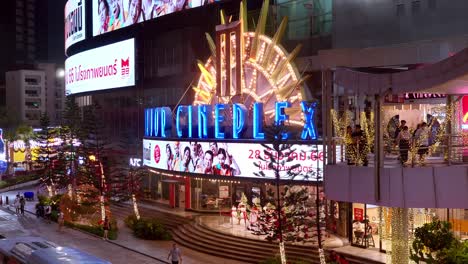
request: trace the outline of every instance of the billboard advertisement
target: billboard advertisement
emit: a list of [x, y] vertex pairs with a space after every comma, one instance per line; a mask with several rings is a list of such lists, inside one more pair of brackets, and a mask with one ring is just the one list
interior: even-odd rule
[[[255, 178], [261, 177], [267, 179], [275, 179], [274, 171], [269, 167], [267, 162], [261, 160], [261, 158], [268, 159], [264, 152], [265, 148], [259, 143], [228, 143], [185, 141], [168, 141], [143, 139], [143, 164], [152, 168], [176, 172], [192, 173], [201, 174]], [[313, 173], [319, 168], [320, 175], [322, 175], [324, 154], [322, 150], [322, 145], [318, 145], [318, 153], [315, 145], [298, 144], [293, 146], [294, 151], [289, 156], [293, 158], [292, 161], [280, 166], [280, 177], [285, 180], [289, 179], [285, 172], [291, 167], [299, 163], [299, 165], [294, 171], [299, 173], [295, 180], [315, 180]], [[260, 171], [264, 171], [265, 177], [254, 175]], [[280, 160], [285, 160], [287, 157], [280, 157]], [[310, 178], [306, 179], [305, 174]]]
[[84, 40], [86, 36], [85, 25], [86, 25], [85, 20], [86, 15], [85, 14], [85, 0], [70, 0], [66, 3], [64, 12], [65, 18], [65, 30], [64, 34], [65, 40], [65, 51], [72, 45], [80, 41]]
[[5, 143], [3, 139], [3, 129], [0, 128], [0, 174], [4, 173], [5, 172], [7, 168], [6, 152], [6, 150], [7, 152]]
[[134, 39], [130, 39], [82, 52], [68, 58], [65, 62], [65, 78], [66, 94], [72, 94], [93, 91], [130, 86], [135, 85], [135, 58]]
[[215, 0], [133, 0], [92, 0], [93, 37], [95, 36], [109, 32], [138, 23], [156, 18], [172, 13], [201, 6], [215, 2]]

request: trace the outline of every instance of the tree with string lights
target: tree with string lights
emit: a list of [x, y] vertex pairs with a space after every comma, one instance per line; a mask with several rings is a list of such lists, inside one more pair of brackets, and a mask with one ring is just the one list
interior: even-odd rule
[[[276, 216], [273, 215], [272, 224], [273, 230], [269, 231], [269, 235], [266, 237], [272, 240], [276, 238], [279, 242], [281, 261], [284, 264], [286, 263], [286, 256], [285, 254], [283, 229], [286, 223], [286, 217], [282, 206], [280, 194], [280, 183], [282, 178], [287, 179], [294, 179], [299, 174], [296, 169], [301, 166], [298, 164], [288, 166], [294, 159], [293, 155], [291, 155], [295, 150], [286, 135], [288, 133], [288, 128], [282, 123], [276, 122], [272, 125], [265, 128], [265, 133], [266, 143], [261, 144], [264, 149], [263, 155], [265, 156], [259, 155], [258, 159], [262, 162], [267, 163], [268, 170], [272, 170], [275, 176], [276, 192]], [[256, 176], [265, 178], [266, 176], [264, 171], [260, 170], [258, 173], [254, 173]], [[255, 166], [261, 169], [262, 167], [260, 163], [254, 162]], [[284, 172], [280, 169], [285, 167], [289, 167]]]

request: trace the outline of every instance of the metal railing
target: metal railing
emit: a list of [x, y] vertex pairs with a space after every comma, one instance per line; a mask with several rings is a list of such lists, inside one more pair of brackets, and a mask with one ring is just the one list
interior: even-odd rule
[[[383, 150], [383, 166], [388, 167], [409, 167], [434, 166], [468, 164], [468, 134], [459, 133], [450, 135], [446, 134], [437, 138], [437, 140], [430, 141], [428, 146], [419, 144], [417, 140], [411, 139], [408, 145], [402, 144], [397, 144], [394, 139], [384, 139]], [[336, 137], [332, 139], [331, 154], [334, 159], [331, 164], [345, 164], [351, 166], [374, 166], [375, 160], [375, 150], [373, 144], [350, 142], [344, 138]]]

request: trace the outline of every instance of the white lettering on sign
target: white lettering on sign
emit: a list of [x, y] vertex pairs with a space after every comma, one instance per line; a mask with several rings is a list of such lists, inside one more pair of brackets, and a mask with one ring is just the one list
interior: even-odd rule
[[142, 165], [142, 159], [138, 158], [130, 158], [129, 164], [131, 165], [129, 166], [136, 167], [141, 167]]

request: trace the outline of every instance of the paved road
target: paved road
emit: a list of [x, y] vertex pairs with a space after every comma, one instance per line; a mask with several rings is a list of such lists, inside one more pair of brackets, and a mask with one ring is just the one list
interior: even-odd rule
[[17, 216], [4, 207], [0, 209], [0, 217], [7, 220], [1, 221], [0, 229], [0, 233], [4, 234], [6, 237], [26, 235], [39, 236], [63, 246], [68, 246], [80, 249], [84, 251], [109, 261], [115, 264], [138, 263], [162, 263], [145, 256], [122, 248], [116, 245], [106, 242], [99, 238], [94, 237], [72, 229], [65, 229], [61, 232], [57, 232], [57, 224], [48, 224], [41, 219], [38, 219], [29, 213], [24, 216]]
[[[159, 259], [166, 261], [167, 255], [172, 245], [172, 241], [147, 241], [135, 238], [130, 230], [123, 224], [123, 217], [118, 219], [119, 231], [118, 239], [114, 242], [124, 246], [124, 247], [131, 248], [150, 256], [154, 258], [145, 257], [146, 256], [94, 237], [76, 230], [65, 228], [63, 233], [57, 232], [57, 223], [48, 224], [32, 215], [27, 213], [25, 217], [20, 217], [12, 216], [18, 222], [16, 225], [21, 224], [19, 232], [32, 232], [32, 234], [41, 236], [60, 245], [75, 247], [110, 261], [114, 264], [125, 263], [125, 264], [142, 263], [169, 263], [156, 260]], [[184, 264], [242, 264], [241, 262], [217, 257], [195, 251], [187, 248], [181, 247]], [[22, 194], [26, 191], [37, 191], [33, 188], [29, 189], [12, 191], [0, 193], [5, 203], [5, 196], [9, 197], [10, 205], [14, 200], [15, 195], [19, 192]], [[33, 212], [37, 200], [26, 203], [26, 210]], [[0, 234], [1, 232], [1, 220], [0, 222]]]

